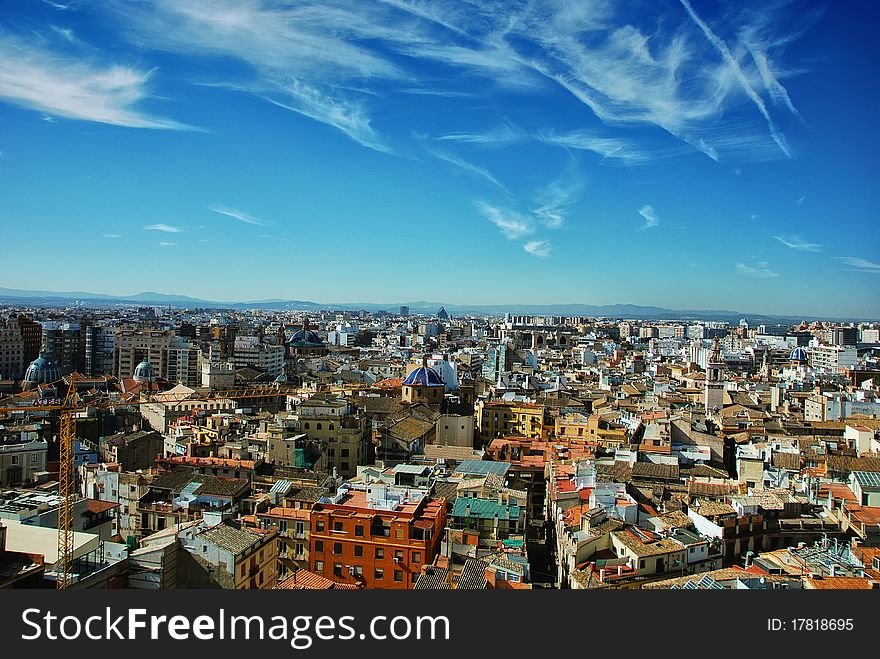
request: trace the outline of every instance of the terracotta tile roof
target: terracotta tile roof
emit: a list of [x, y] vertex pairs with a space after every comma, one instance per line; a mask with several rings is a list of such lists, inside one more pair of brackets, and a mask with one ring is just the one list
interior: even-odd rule
[[805, 579], [805, 584], [807, 588], [817, 589], [864, 590], [871, 590], [872, 586], [869, 579], [862, 577], [856, 577], [837, 576], [833, 577], [821, 577], [813, 578], [809, 577]]
[[111, 502], [92, 499], [88, 499], [88, 512], [94, 514], [98, 514], [119, 507], [118, 503]]

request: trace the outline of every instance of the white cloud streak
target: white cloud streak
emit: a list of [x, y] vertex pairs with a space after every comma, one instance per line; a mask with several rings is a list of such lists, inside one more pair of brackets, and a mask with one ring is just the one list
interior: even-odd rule
[[875, 274], [880, 274], [880, 263], [875, 262], [864, 258], [851, 256], [847, 256], [843, 257], [835, 257], [836, 260], [847, 266], [845, 269], [851, 271]]
[[688, 0], [679, 0], [691, 18], [704, 34], [706, 38], [719, 52], [745, 93], [752, 101], [767, 123], [768, 129], [774, 141], [788, 158], [793, 157], [784, 137], [778, 129], [769, 113], [763, 100], [755, 90], [740, 66], [738, 60], [734, 57], [726, 43], [714, 33], [710, 27], [697, 15]]
[[514, 211], [496, 207], [485, 202], [478, 202], [477, 207], [480, 212], [501, 231], [502, 235], [511, 240], [518, 240], [535, 233], [535, 227], [534, 222], [527, 217]]
[[216, 204], [208, 207], [210, 211], [230, 217], [244, 223], [260, 226], [270, 226], [270, 223], [261, 219], [234, 208]]
[[433, 156], [452, 165], [456, 168], [471, 175], [481, 178], [489, 182], [503, 190], [507, 189], [493, 174], [486, 169], [447, 152], [434, 149], [427, 149]]
[[147, 230], [160, 232], [167, 233], [181, 233], [185, 230], [182, 227], [161, 223], [144, 226], [144, 229]]
[[541, 258], [546, 258], [550, 256], [552, 251], [552, 243], [548, 240], [535, 240], [524, 243], [523, 247], [524, 251], [534, 256]]
[[637, 212], [645, 219], [645, 223], [641, 228], [641, 230], [645, 230], [656, 227], [660, 224], [660, 219], [651, 205], [643, 205]]
[[564, 176], [542, 188], [538, 193], [537, 200], [540, 205], [532, 211], [539, 222], [552, 229], [558, 229], [565, 224], [571, 206], [579, 199], [582, 187], [582, 181], [574, 172], [570, 172]]
[[193, 128], [172, 120], [155, 116], [138, 109], [139, 103], [150, 98], [148, 84], [154, 73], [114, 64], [97, 65], [91, 60], [80, 60], [53, 52], [0, 31], [0, 99], [25, 108], [71, 119], [89, 121], [134, 128], [173, 129], [179, 130]]
[[813, 252], [818, 252], [822, 251], [822, 245], [817, 243], [810, 243], [795, 235], [785, 235], [781, 236], [773, 236], [773, 238], [789, 248], [800, 251]]
[[751, 265], [743, 263], [736, 263], [736, 269], [739, 274], [747, 277], [759, 279], [767, 279], [776, 277], [780, 274], [771, 269], [767, 262], [759, 261]]

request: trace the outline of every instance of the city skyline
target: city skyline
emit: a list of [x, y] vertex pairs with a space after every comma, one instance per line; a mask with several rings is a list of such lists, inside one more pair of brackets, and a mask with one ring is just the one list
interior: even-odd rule
[[447, 300], [454, 304], [625, 303], [681, 309], [730, 309], [778, 315], [877, 317], [878, 239], [870, 232], [878, 199], [871, 180], [871, 157], [879, 145], [871, 113], [879, 94], [870, 69], [878, 48], [868, 34], [874, 7], [855, 12], [835, 4], [783, 2], [728, 6], [685, 0], [659, 8], [652, 3], [516, 3], [502, 7], [392, 1], [373, 3], [150, 3], [12, 2], [0, 16], [0, 209], [8, 251], [4, 288], [88, 291], [118, 295], [154, 290], [219, 301], [279, 298], [338, 304], [361, 300]]

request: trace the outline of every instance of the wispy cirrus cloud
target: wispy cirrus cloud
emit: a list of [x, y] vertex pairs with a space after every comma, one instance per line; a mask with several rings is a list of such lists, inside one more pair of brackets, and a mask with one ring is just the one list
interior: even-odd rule
[[735, 79], [766, 121], [770, 133], [774, 141], [783, 153], [788, 157], [792, 157], [791, 151], [784, 137], [779, 130], [769, 112], [763, 99], [757, 92], [739, 64], [739, 60], [733, 55], [728, 46], [697, 14], [688, 0], [679, 0], [691, 18], [704, 34], [706, 38], [718, 51]]
[[460, 157], [445, 151], [429, 148], [428, 151], [435, 157], [443, 161], [453, 165], [456, 169], [485, 180], [489, 182], [503, 190], [507, 188], [490, 172], [484, 168], [467, 161]]
[[583, 185], [582, 179], [578, 176], [576, 170], [570, 170], [564, 175], [548, 184], [539, 190], [536, 197], [539, 206], [532, 211], [535, 217], [548, 228], [557, 229], [564, 225], [571, 206], [578, 201]]
[[548, 240], [533, 240], [525, 243], [523, 246], [524, 251], [534, 256], [541, 258], [546, 258], [550, 256], [552, 251], [552, 243]]
[[529, 137], [525, 132], [513, 125], [507, 122], [501, 122], [490, 128], [484, 131], [470, 132], [454, 132], [442, 135], [436, 139], [443, 141], [474, 144], [495, 145], [508, 145], [524, 141]]
[[810, 243], [795, 235], [783, 235], [781, 236], [773, 236], [773, 238], [788, 247], [799, 251], [816, 252], [822, 251], [822, 245], [817, 243]]
[[510, 210], [497, 207], [485, 202], [478, 202], [477, 207], [483, 216], [495, 225], [507, 239], [514, 240], [518, 240], [535, 233], [535, 224], [531, 219], [515, 211]]
[[739, 274], [748, 277], [759, 279], [766, 279], [778, 277], [779, 273], [772, 270], [769, 266], [767, 262], [762, 261], [758, 261], [751, 265], [741, 262], [736, 264], [736, 269]]
[[207, 207], [212, 211], [248, 224], [260, 226], [270, 226], [270, 223], [266, 221], [256, 217], [234, 208], [217, 204]]
[[[213, 82], [253, 94], [286, 109], [335, 128], [359, 144], [382, 152], [396, 152], [377, 118], [387, 90], [465, 100], [474, 96], [474, 80], [487, 103], [481, 110], [490, 115], [496, 91], [514, 92], [535, 100], [552, 92], [587, 108], [593, 116], [581, 126], [554, 126], [534, 115], [521, 131], [495, 128], [482, 132], [441, 129], [443, 141], [474, 144], [512, 144], [534, 139], [567, 148], [597, 153], [608, 163], [638, 164], [654, 158], [699, 151], [714, 159], [769, 160], [792, 154], [770, 110], [798, 111], [780, 80], [794, 70], [783, 61], [784, 47], [805, 32], [809, 18], [783, 21], [784, 2], [758, 10], [734, 8], [713, 16], [711, 28], [687, 1], [666, 11], [647, 28], [637, 26], [626, 6], [608, 2], [527, 2], [501, 3], [406, 0], [330, 3], [307, 0], [291, 3], [280, 0], [146, 0], [141, 3], [107, 0], [119, 16], [123, 32], [140, 47], [187, 55], [232, 58], [248, 67]], [[665, 132], [649, 139], [620, 137], [629, 130], [655, 126]], [[758, 112], [751, 122], [740, 109], [744, 96]], [[676, 149], [664, 138], [670, 136], [679, 141]], [[762, 90], [775, 105], [769, 106], [761, 95]]]
[[150, 99], [149, 83], [156, 70], [141, 70], [116, 64], [96, 64], [93, 59], [81, 59], [48, 49], [34, 40], [25, 40], [0, 30], [0, 99], [31, 110], [72, 119], [103, 123], [124, 127], [183, 130], [193, 128], [175, 121], [153, 115], [138, 108], [142, 101]]
[[645, 221], [644, 225], [640, 229], [645, 230], [656, 227], [660, 224], [660, 219], [653, 207], [650, 205], [643, 205], [638, 211], [639, 215], [641, 215]]
[[177, 246], [177, 242], [158, 242], [159, 246], [164, 248]]
[[375, 8], [360, 5], [344, 6], [310, 3], [289, 4], [270, 0], [242, 2], [198, 0], [181, 3], [174, 0], [153, 0], [135, 5], [122, 2], [113, 3], [131, 37], [153, 48], [184, 54], [231, 57], [247, 64], [253, 71], [252, 77], [215, 81], [251, 93], [280, 107], [333, 127], [361, 145], [382, 152], [390, 152], [391, 148], [372, 126], [365, 95], [356, 91], [351, 82], [377, 80], [405, 80], [409, 77], [387, 57], [362, 44], [362, 40], [389, 38], [395, 30], [378, 19]]
[[183, 227], [161, 223], [147, 225], [143, 228], [146, 230], [167, 233], [181, 233], [185, 230]]
[[880, 274], [880, 263], [860, 257], [848, 256], [833, 258], [846, 266], [845, 270], [875, 274]]
[[656, 158], [658, 154], [649, 152], [640, 147], [635, 142], [628, 139], [605, 137], [598, 135], [595, 130], [581, 129], [560, 133], [547, 129], [543, 129], [536, 132], [535, 139], [541, 142], [565, 148], [592, 152], [601, 156], [604, 161], [618, 161], [622, 164], [629, 165], [644, 164]]
[[102, 235], [103, 238], [108, 239], [117, 239], [122, 238], [122, 235], [113, 233], [106, 233]]

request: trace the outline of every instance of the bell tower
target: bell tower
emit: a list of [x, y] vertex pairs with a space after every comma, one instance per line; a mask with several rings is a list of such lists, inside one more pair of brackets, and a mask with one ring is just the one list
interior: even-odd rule
[[709, 357], [706, 371], [704, 397], [704, 411], [707, 416], [711, 415], [721, 410], [723, 403], [724, 380], [723, 379], [724, 361], [718, 339], [716, 336], [713, 341], [712, 348]]

